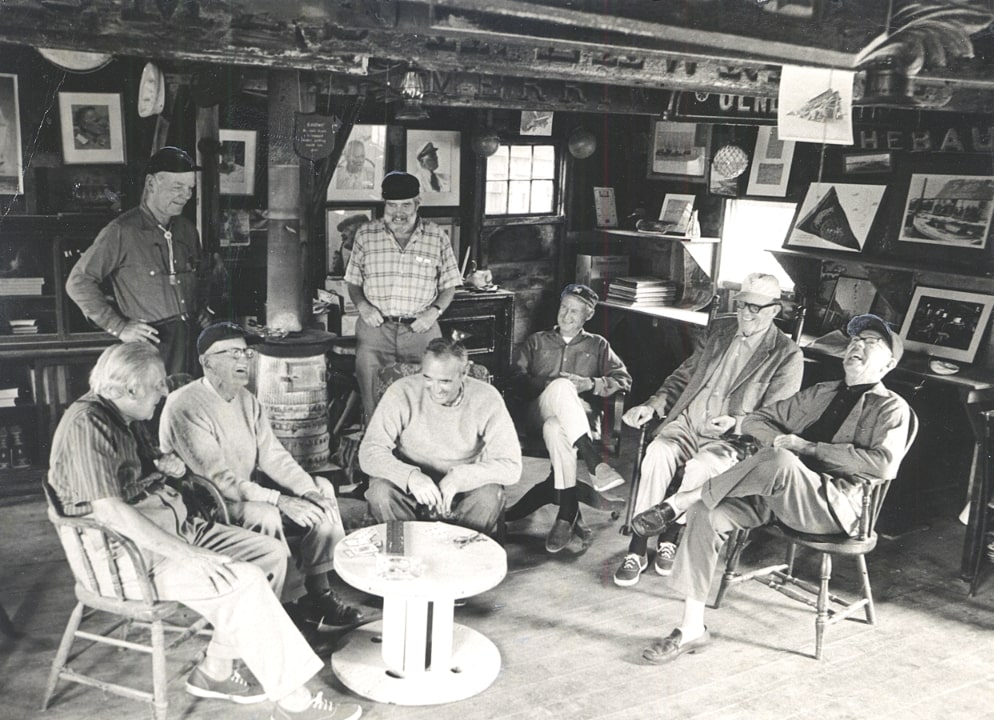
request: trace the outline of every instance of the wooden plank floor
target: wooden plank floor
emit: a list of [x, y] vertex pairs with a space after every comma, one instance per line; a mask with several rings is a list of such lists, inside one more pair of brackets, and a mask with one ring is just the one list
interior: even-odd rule
[[[508, 549], [509, 574], [502, 584], [457, 610], [457, 620], [489, 636], [501, 650], [504, 668], [494, 685], [475, 698], [446, 706], [415, 708], [380, 705], [360, 698], [367, 718], [444, 720], [573, 718], [582, 719], [890, 718], [904, 720], [994, 718], [994, 576], [987, 581], [976, 598], [968, 598], [957, 573], [963, 529], [952, 517], [934, 519], [931, 528], [882, 543], [868, 561], [878, 606], [878, 626], [849, 621], [829, 629], [824, 661], [811, 660], [814, 641], [813, 613], [754, 582], [733, 590], [721, 611], [708, 611], [713, 640], [705, 651], [660, 668], [639, 664], [641, 649], [651, 637], [667, 634], [679, 617], [680, 604], [663, 579], [649, 572], [634, 589], [615, 588], [610, 578], [626, 543], [608, 513], [586, 511], [596, 541], [584, 554], [571, 549], [552, 557], [541, 548], [554, 513], [549, 507], [511, 526]], [[39, 499], [1, 507], [0, 601], [26, 635], [18, 640], [0, 639], [0, 718], [150, 718], [142, 705], [75, 685], [61, 685], [52, 707], [44, 715], [38, 711], [44, 680], [73, 602], [71, 576]], [[187, 697], [178, 678], [170, 686], [170, 719], [268, 718], [268, 706], [241, 707]], [[109, 677], [148, 676], [146, 662], [112, 649], [97, 660]], [[744, 565], [768, 561], [780, 554], [783, 544], [772, 538], [758, 538], [744, 553]], [[515, 497], [547, 473], [547, 462], [527, 458], [525, 477], [511, 495]], [[856, 569], [839, 561], [833, 589], [856, 588]], [[355, 594], [369, 614], [377, 614], [375, 598]], [[329, 667], [319, 679], [342, 692]]]

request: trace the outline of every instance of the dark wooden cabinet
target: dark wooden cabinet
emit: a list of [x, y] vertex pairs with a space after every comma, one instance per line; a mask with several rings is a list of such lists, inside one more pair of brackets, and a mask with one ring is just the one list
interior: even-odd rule
[[472, 361], [487, 366], [493, 377], [493, 384], [503, 393], [508, 376], [511, 360], [514, 293], [498, 289], [492, 292], [474, 292], [459, 290], [446, 312], [439, 322], [444, 334], [448, 336], [455, 332], [457, 337], [466, 345]]

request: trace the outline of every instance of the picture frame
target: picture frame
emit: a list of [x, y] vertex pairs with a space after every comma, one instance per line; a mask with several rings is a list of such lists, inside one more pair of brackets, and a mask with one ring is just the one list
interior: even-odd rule
[[848, 322], [853, 317], [870, 312], [877, 295], [877, 291], [870, 279], [856, 277], [840, 276], [835, 279], [831, 299], [826, 308], [822, 319], [821, 330], [823, 334], [833, 330], [840, 330], [844, 332]]
[[880, 174], [892, 172], [893, 164], [893, 157], [891, 152], [872, 152], [870, 153], [851, 153], [842, 155], [842, 170], [845, 175], [864, 174]]
[[430, 217], [425, 219], [438, 226], [449, 237], [455, 259], [458, 267], [461, 260], [460, 255], [461, 250], [460, 239], [460, 218], [456, 217]]
[[554, 111], [521, 110], [519, 129], [519, 134], [523, 136], [551, 136], [553, 127], [554, 115]]
[[917, 286], [902, 325], [900, 335], [907, 350], [926, 353], [931, 356], [967, 363], [973, 362], [989, 323], [994, 301], [994, 295], [923, 286]]
[[425, 206], [455, 206], [459, 204], [460, 196], [460, 155], [461, 135], [460, 131], [424, 130], [406, 130], [406, 164], [407, 172], [417, 177], [421, 186], [421, 203]]
[[18, 84], [17, 74], [0, 74], [0, 195], [24, 195], [23, 176], [23, 161], [20, 122]]
[[747, 195], [774, 197], [785, 197], [794, 155], [795, 141], [779, 139], [776, 126], [763, 126], [758, 129], [756, 145], [751, 164], [747, 188]]
[[120, 93], [58, 92], [63, 162], [67, 164], [125, 164], [124, 128]]
[[221, 223], [219, 237], [221, 247], [244, 247], [251, 245], [250, 211], [238, 209], [222, 209], [221, 214]]
[[690, 232], [696, 196], [692, 194], [677, 194], [667, 193], [664, 197], [660, 212], [659, 219], [665, 225], [671, 225], [671, 228], [663, 231], [665, 233], [686, 236]]
[[355, 124], [352, 129], [326, 191], [326, 201], [331, 202], [381, 201], [381, 185], [385, 172], [387, 141], [387, 125]]
[[650, 121], [650, 149], [648, 155], [648, 168], [647, 177], [653, 179], [677, 179], [697, 183], [704, 183], [710, 163], [710, 144], [711, 126], [707, 124], [673, 122], [654, 117]]
[[813, 248], [840, 252], [859, 253], [863, 250], [876, 220], [887, 186], [839, 183], [811, 183], [799, 207], [784, 244], [784, 248]]
[[983, 250], [987, 249], [994, 210], [994, 179], [988, 176], [914, 173], [910, 176], [908, 191], [898, 235], [898, 243], [911, 243], [953, 248]]
[[354, 206], [350, 207], [326, 207], [326, 262], [327, 274], [333, 276], [343, 276], [351, 253], [355, 232], [362, 224], [374, 218], [373, 208], [369, 206]]
[[234, 196], [253, 196], [255, 189], [256, 152], [257, 132], [252, 130], [219, 129], [219, 141], [221, 145], [219, 164], [219, 194]]

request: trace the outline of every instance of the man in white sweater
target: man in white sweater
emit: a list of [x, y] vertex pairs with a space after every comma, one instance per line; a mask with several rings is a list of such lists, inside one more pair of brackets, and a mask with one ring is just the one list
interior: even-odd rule
[[[232, 520], [243, 527], [282, 539], [285, 532], [301, 536], [296, 561], [303, 575], [307, 594], [299, 604], [307, 619], [319, 625], [352, 625], [362, 621], [362, 613], [342, 602], [330, 586], [334, 546], [346, 535], [332, 485], [323, 478], [312, 478], [285, 449], [274, 434], [264, 408], [246, 387], [254, 350], [247, 347], [248, 333], [237, 324], [226, 322], [208, 326], [197, 339], [197, 351], [205, 375], [168, 395], [160, 423], [160, 446], [164, 452], [175, 452], [193, 472], [212, 480], [226, 499]], [[257, 470], [266, 475], [273, 486], [265, 487], [252, 479]]]
[[518, 482], [522, 468], [520, 447], [512, 420], [498, 391], [487, 383], [468, 377], [469, 363], [465, 348], [457, 342], [438, 337], [429, 343], [422, 360], [421, 373], [397, 380], [388, 388], [375, 409], [359, 449], [360, 466], [371, 478], [366, 498], [376, 521], [430, 519], [442, 520], [492, 534], [504, 505], [504, 486]]

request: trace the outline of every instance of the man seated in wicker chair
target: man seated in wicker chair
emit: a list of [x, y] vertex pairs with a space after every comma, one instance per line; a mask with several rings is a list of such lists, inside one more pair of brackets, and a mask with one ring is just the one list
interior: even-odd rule
[[[162, 449], [176, 453], [193, 472], [211, 480], [225, 498], [232, 521], [246, 528], [280, 539], [290, 554], [283, 535], [299, 536], [296, 558], [307, 593], [297, 603], [303, 621], [317, 626], [318, 630], [361, 623], [363, 616], [358, 609], [345, 603], [332, 588], [332, 582], [342, 582], [333, 575], [333, 550], [345, 533], [333, 486], [324, 478], [310, 476], [284, 447], [274, 433], [265, 409], [246, 387], [253, 349], [247, 347], [248, 333], [236, 323], [224, 322], [205, 327], [197, 339], [197, 351], [205, 376], [169, 394], [162, 415], [159, 431]], [[257, 472], [264, 473], [273, 485], [267, 488], [252, 479]]]
[[681, 491], [632, 518], [632, 530], [643, 538], [663, 532], [680, 516], [687, 513], [687, 534], [676, 553], [671, 585], [685, 598], [682, 624], [667, 637], [655, 641], [642, 652], [644, 661], [659, 665], [703, 646], [710, 639], [704, 622], [704, 609], [716, 564], [725, 541], [734, 530], [758, 527], [776, 520], [797, 531], [814, 534], [857, 534], [864, 490], [854, 475], [892, 478], [906, 451], [911, 412], [907, 402], [880, 383], [903, 355], [903, 341], [881, 318], [868, 314], [853, 317], [846, 330], [850, 338], [843, 360], [845, 380], [820, 383], [747, 415], [741, 422], [743, 432], [753, 435], [764, 449], [695, 488]]
[[[276, 703], [271, 715], [274, 720], [354, 720], [362, 714], [358, 704], [333, 704], [303, 685], [324, 667], [284, 611], [278, 599], [285, 577], [286, 557], [282, 544], [270, 537], [190, 516], [180, 494], [162, 482], [163, 476], [181, 477], [187, 470], [175, 455], [167, 454], [156, 460], [157, 469], [144, 466], [133, 424], [150, 419], [167, 386], [164, 365], [155, 345], [138, 342], [113, 344], [102, 353], [90, 375], [91, 391], [68, 408], [53, 437], [49, 481], [66, 516], [88, 516], [133, 541], [144, 555], [159, 600], [180, 602], [206, 618], [215, 629], [204, 659], [186, 680], [186, 691], [196, 696], [247, 704], [272, 700]], [[137, 593], [137, 580], [125, 581], [125, 593]], [[249, 672], [236, 667], [239, 658]], [[97, 555], [108, 551], [95, 548]]]
[[518, 482], [522, 468], [520, 447], [511, 418], [498, 391], [485, 382], [468, 377], [468, 355], [460, 342], [438, 337], [428, 343], [419, 374], [398, 379], [387, 388], [374, 411], [359, 449], [360, 467], [371, 477], [366, 495], [372, 516], [379, 522], [394, 520], [437, 519], [449, 522], [493, 534], [505, 502], [504, 487]]

